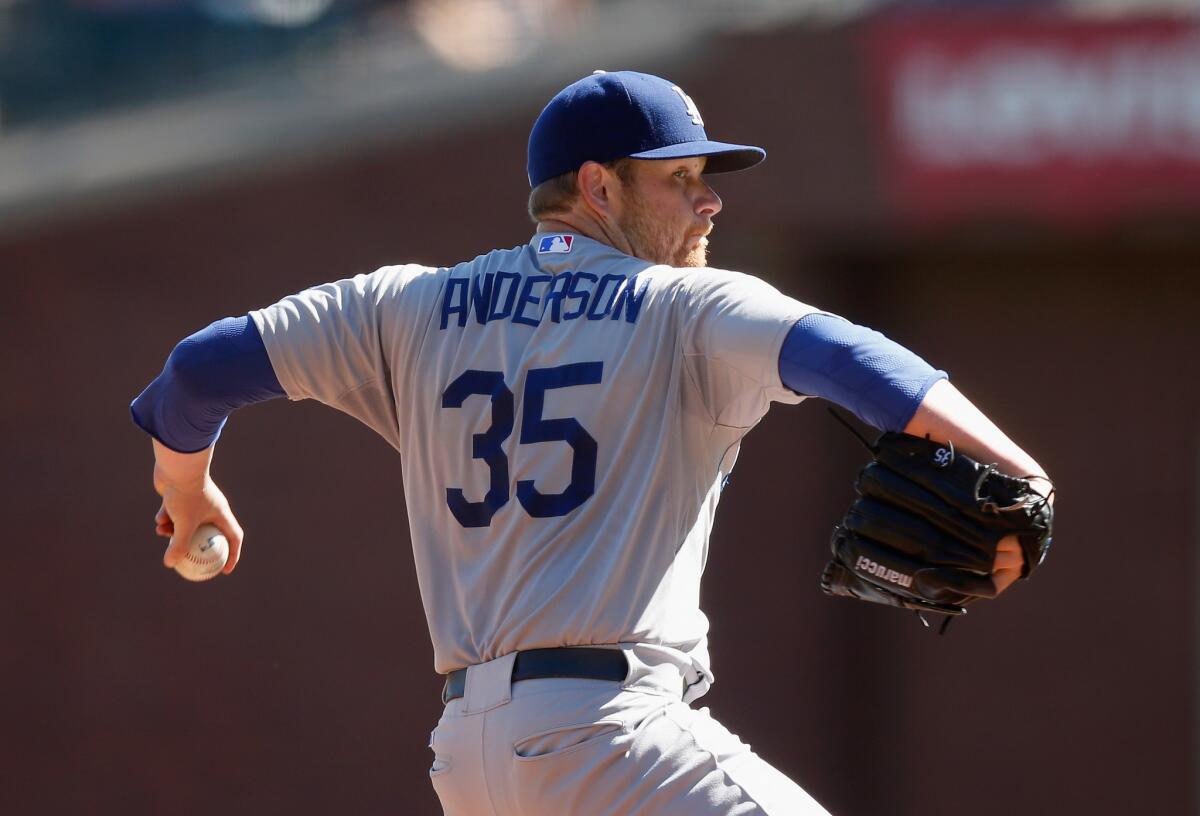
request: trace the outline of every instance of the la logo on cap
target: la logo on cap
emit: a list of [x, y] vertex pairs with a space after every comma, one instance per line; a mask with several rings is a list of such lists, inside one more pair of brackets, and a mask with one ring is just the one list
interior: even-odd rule
[[679, 95], [685, 104], [686, 111], [694, 125], [703, 126], [704, 122], [698, 108], [692, 98], [687, 94], [677, 85], [672, 85], [671, 89]]

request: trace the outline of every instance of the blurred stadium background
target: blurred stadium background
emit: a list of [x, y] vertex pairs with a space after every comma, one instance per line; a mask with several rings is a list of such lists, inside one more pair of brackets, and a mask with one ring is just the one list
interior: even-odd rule
[[130, 424], [126, 407], [182, 335], [309, 285], [405, 260], [442, 265], [526, 240], [524, 137], [551, 92], [596, 68], [650, 70], [676, 79], [697, 101], [714, 136], [765, 145], [770, 157], [761, 170], [716, 180], [726, 205], [713, 238], [713, 264], [758, 273], [793, 295], [881, 329], [936, 363], [1050, 469], [1061, 490], [1057, 543], [1038, 579], [935, 636], [910, 617], [823, 598], [816, 587], [830, 526], [846, 505], [862, 449], [814, 404], [773, 410], [748, 440], [719, 516], [704, 592], [718, 682], [704, 703], [838, 815], [1198, 813], [1197, 590], [1200, 513], [1200, 284], [1200, 36], [1196, 2], [958, 0], [0, 0], [0, 272], [3, 278], [5, 518], [0, 666], [0, 814], [435, 814], [425, 738], [441, 707], [408, 546], [397, 459], [364, 428], [317, 405], [268, 404], [236, 415], [219, 445], [215, 471], [247, 530], [247, 557], [235, 577], [191, 587], [160, 568], [148, 440]]

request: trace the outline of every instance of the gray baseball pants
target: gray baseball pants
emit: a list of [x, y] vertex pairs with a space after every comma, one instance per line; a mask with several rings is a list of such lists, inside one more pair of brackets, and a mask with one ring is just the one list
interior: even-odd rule
[[647, 665], [638, 661], [634, 650], [627, 651], [632, 669], [625, 682], [563, 678], [510, 681], [514, 654], [468, 668], [465, 697], [449, 701], [430, 741], [435, 758], [429, 775], [447, 816], [828, 816], [827, 812], [789, 778], [769, 765], [703, 709], [694, 709], [682, 700], [683, 681], [679, 668], [670, 664]]

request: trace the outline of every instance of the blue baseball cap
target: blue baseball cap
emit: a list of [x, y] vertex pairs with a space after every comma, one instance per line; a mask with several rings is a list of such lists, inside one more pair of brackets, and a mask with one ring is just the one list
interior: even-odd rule
[[576, 169], [589, 160], [603, 163], [626, 157], [641, 159], [663, 159], [708, 156], [705, 173], [720, 173], [746, 169], [761, 162], [767, 153], [758, 147], [708, 140], [701, 115], [690, 97], [678, 86], [658, 76], [628, 71], [607, 72], [598, 71], [564, 88], [550, 100], [535, 122], [529, 138], [527, 172], [531, 188], [551, 178]]

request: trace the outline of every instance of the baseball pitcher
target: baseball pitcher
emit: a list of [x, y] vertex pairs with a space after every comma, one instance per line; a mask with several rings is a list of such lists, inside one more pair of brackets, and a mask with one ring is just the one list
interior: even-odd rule
[[176, 563], [198, 525], [210, 521], [226, 533], [231, 551], [226, 573], [236, 568], [243, 533], [209, 472], [213, 443], [234, 408], [276, 397], [320, 400], [368, 424], [400, 452], [413, 551], [446, 709], [432, 734], [431, 782], [449, 816], [628, 816], [632, 814], [823, 814], [821, 806], [707, 713], [691, 705], [713, 682], [699, 589], [721, 486], [734, 466], [742, 439], [772, 404], [823, 396], [885, 432], [858, 486], [862, 495], [839, 525], [823, 584], [827, 592], [933, 613], [956, 614], [968, 603], [997, 595], [1040, 562], [1049, 541], [1049, 484], [1042, 469], [951, 386], [945, 374], [879, 334], [787, 296], [753, 276], [706, 267], [707, 237], [722, 206], [707, 177], [754, 166], [766, 156], [760, 148], [709, 140], [697, 105], [678, 85], [635, 72], [597, 72], [558, 92], [533, 125], [529, 143], [530, 214], [538, 227], [529, 242], [441, 268], [403, 264], [309, 289], [242, 317], [221, 320], [182, 341], [132, 407], [134, 421], [154, 438], [157, 534], [172, 537], [164, 563]]

